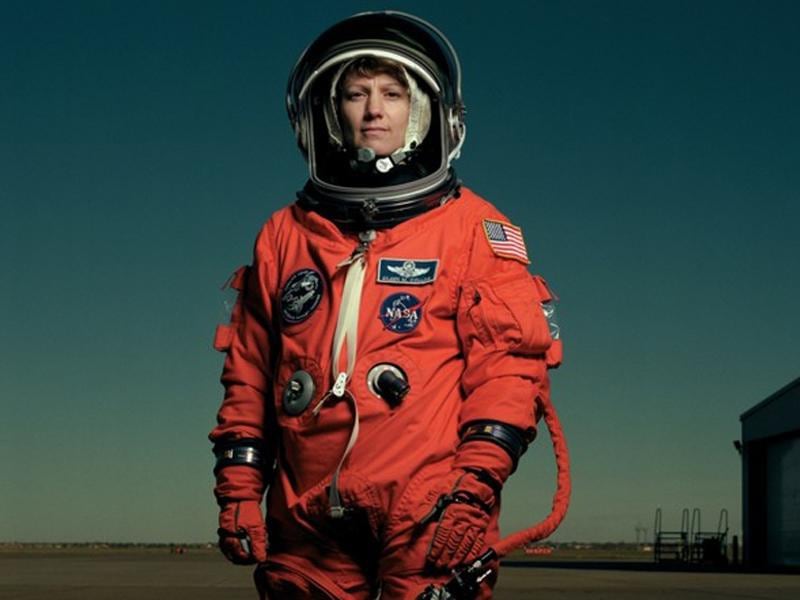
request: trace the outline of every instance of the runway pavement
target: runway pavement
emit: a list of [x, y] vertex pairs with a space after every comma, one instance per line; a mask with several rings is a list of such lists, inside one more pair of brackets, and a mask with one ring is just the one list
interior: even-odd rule
[[[0, 551], [0, 600], [256, 600], [249, 569], [228, 564], [213, 550], [191, 550], [185, 555], [174, 555], [165, 550], [136, 550]], [[643, 599], [664, 600], [794, 600], [800, 597], [800, 575], [694, 572], [671, 572], [625, 568], [625, 564], [587, 565], [574, 564], [515, 566], [503, 566], [495, 595], [496, 600], [622, 600]]]

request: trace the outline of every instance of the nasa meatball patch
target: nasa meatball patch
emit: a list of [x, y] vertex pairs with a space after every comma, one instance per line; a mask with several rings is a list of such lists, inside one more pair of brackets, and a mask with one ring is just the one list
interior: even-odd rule
[[322, 297], [323, 289], [321, 275], [312, 269], [302, 269], [292, 274], [289, 278], [282, 291], [280, 300], [282, 317], [288, 324], [297, 324], [307, 319], [319, 305]]
[[383, 258], [379, 259], [377, 282], [382, 283], [404, 285], [425, 285], [433, 282], [436, 278], [439, 263], [438, 259], [404, 259]]
[[421, 303], [418, 298], [411, 294], [407, 293], [397, 293], [389, 296], [383, 301], [380, 311], [380, 318], [385, 328], [393, 332], [400, 334], [408, 333], [414, 330], [418, 325], [421, 319], [422, 313], [422, 308]]

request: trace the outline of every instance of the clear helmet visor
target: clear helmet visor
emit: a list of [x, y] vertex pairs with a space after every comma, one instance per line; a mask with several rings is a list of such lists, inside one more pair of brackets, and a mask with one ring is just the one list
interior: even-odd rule
[[[383, 152], [386, 156], [400, 150], [407, 152], [417, 147], [425, 138], [430, 127], [431, 115], [430, 95], [422, 89], [417, 82], [400, 63], [389, 62], [370, 55], [344, 62], [335, 73], [331, 81], [329, 101], [322, 107], [331, 142], [334, 146], [347, 146], [356, 147], [351, 126], [346, 115], [345, 105], [348, 101], [348, 82], [360, 83], [362, 77], [369, 79], [381, 77], [380, 83], [395, 83], [385, 90], [375, 90], [379, 92], [395, 93], [400, 92], [403, 96], [398, 103], [404, 105], [400, 111], [407, 114], [402, 123], [390, 123], [398, 126], [402, 125], [404, 131], [400, 137], [395, 136], [395, 147], [391, 148], [391, 152]], [[363, 106], [358, 106], [362, 111], [367, 109]]]
[[[447, 169], [447, 157], [444, 151], [445, 141], [441, 106], [431, 78], [426, 82], [419, 69], [388, 56], [363, 51], [354, 56], [346, 56], [319, 69], [305, 90], [309, 166], [312, 180], [324, 186], [354, 188], [392, 187], [393, 182], [399, 185], [413, 173], [413, 179], [422, 179]], [[392, 83], [392, 90], [401, 92], [404, 98], [381, 114], [382, 107], [368, 117], [364, 116], [366, 100], [352, 101], [348, 98], [350, 82], [363, 83], [375, 79], [385, 84]], [[388, 132], [364, 133], [360, 127], [387, 127]], [[383, 93], [378, 89], [367, 93]]]

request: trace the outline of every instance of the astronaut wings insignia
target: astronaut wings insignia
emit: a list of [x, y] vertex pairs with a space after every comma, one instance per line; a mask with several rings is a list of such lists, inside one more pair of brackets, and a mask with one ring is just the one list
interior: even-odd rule
[[437, 274], [439, 259], [404, 259], [382, 258], [379, 261], [377, 282], [381, 283], [405, 285], [425, 285], [434, 281]]
[[389, 265], [386, 268], [391, 272], [402, 277], [409, 278], [417, 278], [429, 272], [431, 267], [425, 268], [417, 268], [413, 262], [414, 261], [409, 261], [400, 267]]

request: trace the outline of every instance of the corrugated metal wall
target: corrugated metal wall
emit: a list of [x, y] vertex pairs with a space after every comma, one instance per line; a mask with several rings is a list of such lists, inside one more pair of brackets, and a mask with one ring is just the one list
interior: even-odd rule
[[742, 427], [744, 561], [751, 567], [800, 567], [800, 378], [797, 378], [740, 416]]
[[800, 566], [800, 436], [786, 439], [770, 440], [767, 446], [767, 490], [766, 515], [767, 563], [771, 566]]

